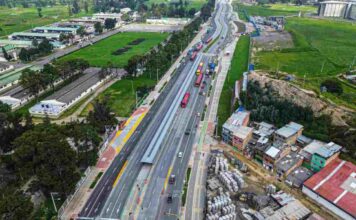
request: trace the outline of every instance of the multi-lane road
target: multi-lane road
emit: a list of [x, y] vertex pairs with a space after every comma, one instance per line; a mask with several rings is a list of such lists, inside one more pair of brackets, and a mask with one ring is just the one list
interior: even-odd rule
[[[205, 106], [206, 96], [210, 87], [211, 77], [205, 74], [202, 86], [197, 87], [193, 85], [196, 78], [195, 71], [200, 62], [204, 62], [203, 75], [212, 56], [218, 54], [227, 36], [229, 26], [228, 25], [231, 8], [225, 0], [221, 0], [216, 3], [216, 9], [213, 15], [210, 34], [202, 40], [212, 37], [214, 42], [205, 53], [200, 52], [194, 61], [190, 61], [189, 58], [184, 59], [178, 69], [147, 114], [135, 132], [116, 157], [95, 188], [79, 215], [79, 219], [129, 219], [134, 216], [140, 219], [175, 219], [180, 215], [181, 195], [189, 160], [196, 137], [196, 130]], [[180, 102], [186, 92], [190, 92], [190, 98], [186, 108], [180, 108]], [[175, 184], [169, 184], [168, 179], [172, 173], [176, 176]], [[169, 193], [173, 195], [172, 203], [167, 203], [167, 197]], [[178, 157], [180, 151], [182, 156]], [[119, 179], [116, 177], [121, 174]]]

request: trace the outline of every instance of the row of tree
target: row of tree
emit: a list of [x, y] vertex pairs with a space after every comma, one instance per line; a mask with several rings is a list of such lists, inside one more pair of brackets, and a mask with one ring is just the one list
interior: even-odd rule
[[85, 60], [81, 59], [75, 59], [71, 60], [58, 62], [53, 63], [55, 64], [48, 64], [44, 65], [43, 69], [39, 70], [32, 70], [28, 68], [23, 70], [19, 80], [21, 85], [25, 88], [27, 88], [31, 94], [37, 97], [40, 91], [46, 89], [50, 86], [54, 91], [54, 85], [56, 81], [60, 78], [63, 80], [65, 80], [72, 77], [78, 73], [82, 72], [89, 67], [89, 63]]
[[128, 63], [125, 68], [128, 73], [135, 77], [139, 70], [144, 69], [144, 73], [151, 78], [153, 75], [154, 80], [159, 72], [160, 75], [168, 69], [173, 62], [176, 57], [178, 56], [194, 37], [202, 22], [202, 18], [197, 18], [188, 25], [181, 31], [173, 33], [169, 39], [163, 45], [161, 44], [157, 46], [157, 48], [152, 50], [148, 53], [144, 55], [138, 55], [134, 56], [128, 60]]

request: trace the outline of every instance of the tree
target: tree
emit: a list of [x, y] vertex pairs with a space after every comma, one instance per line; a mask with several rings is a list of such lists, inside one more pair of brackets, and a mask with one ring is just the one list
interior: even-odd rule
[[103, 32], [103, 28], [101, 22], [96, 22], [94, 25], [95, 32], [101, 34]]
[[68, 5], [68, 15], [71, 16], [72, 16], [73, 13], [71, 8], [69, 4]]
[[109, 29], [107, 30], [115, 28], [116, 23], [117, 23], [116, 19], [112, 19], [108, 18], [109, 19], [105, 19], [104, 25], [106, 29]]
[[37, 8], [38, 15], [41, 19], [43, 17], [42, 12], [42, 8], [40, 7]]
[[106, 96], [102, 101], [96, 100], [93, 104], [93, 110], [89, 112], [88, 116], [87, 117], [87, 121], [101, 133], [105, 133], [105, 126], [111, 126], [116, 124], [116, 120], [114, 116], [114, 115], [111, 114], [111, 110], [108, 104], [108, 99]]
[[31, 212], [32, 214], [33, 208], [33, 204], [30, 199], [30, 197], [26, 195], [20, 190], [19, 190], [7, 187], [9, 188], [6, 188], [1, 191], [0, 202], [0, 215], [1, 219], [21, 220], [25, 218], [25, 216], [29, 216]]
[[13, 159], [15, 162], [17, 168], [22, 175], [26, 176], [30, 176], [34, 175], [38, 178], [39, 184], [43, 191], [47, 194], [52, 191], [59, 192], [62, 196], [67, 195], [73, 191], [77, 182], [80, 178], [80, 174], [77, 172], [76, 163], [77, 160], [75, 152], [71, 148], [68, 143], [65, 136], [59, 132], [59, 128], [55, 125], [38, 125], [32, 130], [27, 131], [15, 140], [14, 143], [17, 147], [17, 149], [13, 155]]
[[343, 89], [341, 83], [339, 81], [330, 79], [328, 79], [326, 80], [321, 83], [321, 87], [325, 87], [326, 88], [328, 92], [333, 93], [340, 95], [343, 93]]
[[38, 46], [38, 48], [39, 52], [43, 54], [47, 54], [51, 53], [53, 49], [53, 45], [46, 39], [44, 39]]
[[31, 59], [30, 53], [29, 53], [27, 49], [23, 48], [21, 48], [19, 55], [20, 60], [25, 61], [30, 61]]
[[23, 70], [21, 75], [20, 78], [20, 83], [24, 88], [28, 88], [29, 92], [33, 95], [37, 97], [38, 94], [40, 90], [45, 88], [45, 84], [44, 80], [39, 72], [40, 71], [34, 71], [30, 69], [26, 68], [28, 69]]
[[37, 40], [38, 39], [33, 39], [32, 42], [32, 46], [36, 48], [37, 48], [39, 44]]
[[80, 26], [77, 30], [77, 34], [81, 36], [79, 37], [84, 37], [82, 36], [86, 35], [86, 32], [83, 26]]
[[196, 9], [195, 8], [191, 8], [188, 13], [189, 17], [194, 17], [194, 16], [196, 13]]
[[78, 14], [80, 12], [80, 8], [77, 0], [73, 0], [73, 6], [72, 11], [74, 14]]
[[49, 85], [51, 86], [53, 91], [54, 91], [54, 83], [55, 81], [59, 76], [58, 70], [51, 64], [45, 64], [41, 72], [44, 82], [45, 85]]
[[86, 15], [89, 11], [89, 6], [87, 1], [85, 1], [84, 4], [84, 8]]

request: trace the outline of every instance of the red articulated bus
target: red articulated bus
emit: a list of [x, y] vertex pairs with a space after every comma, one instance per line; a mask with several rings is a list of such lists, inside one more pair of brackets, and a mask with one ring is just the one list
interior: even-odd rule
[[207, 44], [212, 41], [212, 37], [211, 37], [207, 39], [205, 43]]
[[191, 61], [194, 61], [197, 55], [197, 52], [193, 52], [193, 53], [190, 58]]
[[199, 87], [202, 81], [204, 74], [200, 74], [199, 76], [198, 74], [195, 84], [196, 87]]
[[186, 107], [188, 102], [189, 102], [190, 93], [188, 92], [186, 92], [181, 102], [181, 107], [184, 108]]

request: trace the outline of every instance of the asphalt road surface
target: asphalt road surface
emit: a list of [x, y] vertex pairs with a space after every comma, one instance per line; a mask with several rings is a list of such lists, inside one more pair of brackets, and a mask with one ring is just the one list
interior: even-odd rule
[[[139, 174], [147, 172], [149, 177], [144, 190], [140, 189], [137, 191], [144, 191], [139, 215], [139, 219], [168, 219], [179, 215], [180, 201], [180, 196], [189, 159], [196, 136], [196, 126], [199, 122], [198, 111], [201, 115], [204, 108], [205, 96], [199, 94], [200, 91], [208, 92], [211, 79], [206, 75], [204, 79], [206, 84], [204, 88], [194, 86], [196, 67], [202, 60], [206, 65], [211, 57], [200, 54], [193, 62], [186, 59], [178, 69], [137, 129], [114, 160], [99, 182], [79, 215], [79, 219], [92, 219], [96, 217], [104, 218], [117, 219], [129, 213], [124, 213], [127, 202], [132, 196], [133, 191], [137, 190], [135, 184]], [[218, 2], [217, 11], [214, 15], [211, 34], [213, 38], [220, 37], [227, 33], [227, 7], [225, 2]], [[156, 143], [159, 150], [152, 165], [140, 163], [142, 158], [158, 130], [162, 130], [162, 142]], [[191, 95], [187, 108], [179, 108], [180, 99], [185, 92], [181, 87], [187, 87]], [[210, 47], [208, 53], [216, 54], [220, 48], [218, 39], [215, 44]], [[177, 176], [174, 185], [167, 184], [168, 172]], [[118, 183], [114, 186], [115, 179], [127, 160], [127, 165]], [[169, 193], [174, 195], [173, 203], [167, 204], [166, 199]], [[192, 130], [188, 136], [184, 134], [187, 129]], [[182, 158], [177, 157], [178, 152], [182, 152]], [[169, 118], [168, 123], [161, 123]], [[166, 185], [166, 191], [162, 191]]]

